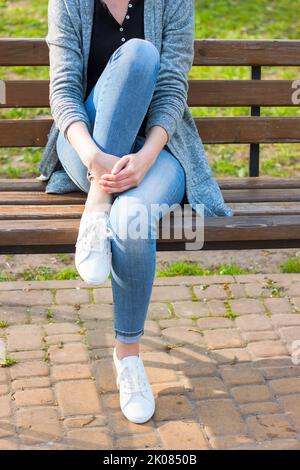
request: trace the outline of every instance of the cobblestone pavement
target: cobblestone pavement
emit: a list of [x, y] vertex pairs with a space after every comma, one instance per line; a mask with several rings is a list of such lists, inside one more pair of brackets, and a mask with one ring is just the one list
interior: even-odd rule
[[15, 364], [0, 368], [0, 449], [258, 449], [300, 449], [300, 364], [300, 346], [296, 349], [300, 336], [300, 274], [274, 274], [270, 275], [254, 275], [158, 278], [155, 283], [141, 350], [143, 359], [156, 399], [156, 411], [152, 420], [142, 425], [134, 424], [126, 420], [120, 412], [112, 356], [114, 341], [112, 295], [109, 282], [100, 288], [92, 288], [80, 281], [0, 282], [0, 356], [8, 362], [15, 360]]

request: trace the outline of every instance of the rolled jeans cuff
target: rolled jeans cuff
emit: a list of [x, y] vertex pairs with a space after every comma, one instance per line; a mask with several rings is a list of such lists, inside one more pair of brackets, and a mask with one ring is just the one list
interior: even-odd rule
[[136, 334], [130, 335], [132, 334], [126, 334], [116, 331], [115, 332], [115, 338], [119, 341], [123, 343], [129, 344], [137, 342], [144, 334], [144, 330], [142, 330], [142, 331]]

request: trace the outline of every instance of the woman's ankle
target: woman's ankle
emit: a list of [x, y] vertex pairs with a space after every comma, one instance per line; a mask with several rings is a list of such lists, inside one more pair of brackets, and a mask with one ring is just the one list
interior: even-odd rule
[[108, 214], [110, 213], [111, 205], [111, 203], [104, 202], [98, 201], [88, 201], [88, 199], [85, 203], [84, 207], [84, 211], [89, 213], [96, 212], [102, 212]]
[[87, 205], [89, 206], [85, 206], [84, 211], [86, 213], [106, 213], [107, 215], [109, 214], [108, 210], [106, 210], [100, 205]]
[[139, 350], [140, 350], [139, 346], [139, 342], [129, 344], [120, 342], [117, 339], [115, 345], [117, 358], [120, 360], [128, 356], [139, 355]]
[[112, 196], [106, 193], [101, 189], [97, 186], [95, 182], [92, 182], [85, 203], [85, 212], [105, 212], [109, 214], [112, 203]]

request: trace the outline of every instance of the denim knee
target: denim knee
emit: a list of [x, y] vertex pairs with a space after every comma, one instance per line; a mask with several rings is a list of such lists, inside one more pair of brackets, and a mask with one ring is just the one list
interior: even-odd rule
[[131, 38], [120, 47], [126, 52], [126, 59], [131, 58], [131, 65], [139, 69], [139, 71], [146, 71], [150, 68], [155, 67], [158, 72], [160, 61], [160, 55], [158, 49], [149, 41], [145, 39], [135, 38]]

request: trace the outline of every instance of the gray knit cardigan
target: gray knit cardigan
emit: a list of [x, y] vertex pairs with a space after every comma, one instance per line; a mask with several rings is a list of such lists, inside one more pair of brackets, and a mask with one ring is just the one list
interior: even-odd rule
[[[204, 216], [233, 216], [233, 210], [225, 204], [222, 194], [209, 165], [201, 139], [187, 103], [188, 73], [193, 63], [195, 34], [194, 25], [194, 0], [144, 0], [144, 29], [145, 39], [153, 43], [160, 53], [160, 68], [156, 85], [149, 109], [149, 116], [146, 127], [146, 133], [151, 126], [158, 125], [164, 128], [168, 135], [167, 146], [183, 166], [186, 177], [186, 197], [191, 206], [199, 212], [195, 204], [203, 204]], [[87, 83], [87, 69], [92, 27], [94, 0], [50, 0], [48, 6], [48, 33], [45, 39], [49, 49], [50, 67], [50, 88], [49, 92], [50, 106], [54, 121], [48, 134], [48, 139], [39, 166], [42, 179], [48, 180], [58, 164], [56, 141], [60, 130], [66, 138], [67, 126], [76, 121], [84, 121], [91, 133], [90, 122], [84, 106], [84, 99]], [[57, 192], [65, 192], [63, 181], [63, 172], [59, 171], [62, 181]]]

